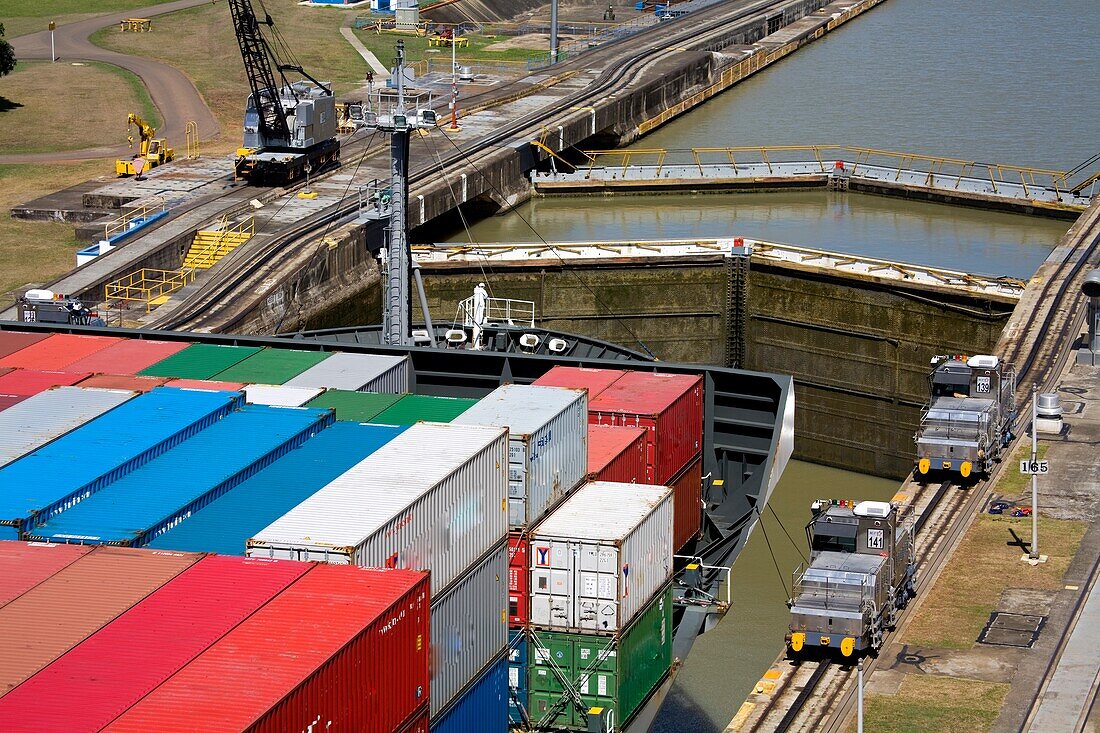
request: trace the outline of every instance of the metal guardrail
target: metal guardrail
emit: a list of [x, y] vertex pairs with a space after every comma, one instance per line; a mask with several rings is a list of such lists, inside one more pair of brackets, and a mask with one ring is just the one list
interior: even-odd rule
[[162, 200], [148, 202], [140, 206], [134, 207], [123, 213], [119, 217], [104, 224], [104, 241], [110, 241], [116, 239], [122, 234], [132, 229], [139, 223], [167, 210], [166, 203]]
[[667, 149], [592, 150], [583, 152], [588, 159], [573, 171], [536, 174], [536, 182], [597, 181], [648, 181], [678, 179], [733, 179], [771, 176], [782, 177], [815, 175], [853, 178], [1047, 203], [1070, 208], [1085, 208], [1093, 195], [1100, 192], [1100, 173], [1090, 176], [1087, 171], [1064, 171], [999, 163], [988, 163], [947, 157], [843, 145], [797, 145]]
[[157, 300], [183, 287], [194, 279], [194, 270], [164, 270], [149, 268], [144, 268], [106, 285], [105, 292], [107, 301], [119, 301], [143, 303], [147, 313], [152, 310]]
[[[486, 298], [485, 309], [483, 323], [503, 323], [530, 328], [535, 328], [535, 305], [533, 301], [529, 301], [503, 298]], [[463, 299], [459, 304], [455, 320], [456, 324], [460, 323], [466, 327], [471, 327], [475, 325], [475, 297]]]

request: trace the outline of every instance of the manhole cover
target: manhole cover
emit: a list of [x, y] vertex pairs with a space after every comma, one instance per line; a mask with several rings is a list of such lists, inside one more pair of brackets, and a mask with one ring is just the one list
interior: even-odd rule
[[995, 612], [991, 614], [990, 620], [979, 637], [978, 642], [983, 644], [1015, 647], [1022, 648], [1031, 648], [1037, 639], [1046, 620], [1046, 616], [1031, 615], [1002, 612]]

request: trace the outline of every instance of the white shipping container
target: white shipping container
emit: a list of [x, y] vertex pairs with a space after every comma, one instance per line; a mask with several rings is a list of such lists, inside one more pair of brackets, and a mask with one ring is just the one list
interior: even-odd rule
[[244, 387], [246, 403], [265, 405], [293, 407], [299, 407], [321, 394], [324, 390], [317, 388], [308, 388], [255, 384]]
[[0, 444], [0, 466], [5, 465], [37, 449], [120, 405], [135, 396], [134, 391], [64, 386], [50, 389], [32, 396], [0, 412], [0, 435], [4, 436]]
[[348, 390], [400, 394], [408, 392], [410, 368], [409, 357], [339, 352], [334, 354], [286, 382], [284, 386]]
[[507, 647], [507, 578], [508, 550], [506, 542], [502, 542], [477, 566], [458, 579], [441, 597], [431, 599], [431, 614], [432, 675], [430, 693], [432, 717], [442, 710], [463, 687], [479, 676], [486, 666]]
[[587, 392], [583, 390], [514, 384], [500, 387], [453, 420], [453, 424], [500, 426], [509, 428], [509, 526], [515, 529], [532, 526], [584, 479], [587, 473]]
[[530, 542], [531, 584], [531, 624], [537, 627], [570, 632], [615, 632], [624, 629], [671, 577], [673, 561], [673, 498], [669, 487], [609, 482], [592, 482], [585, 485], [549, 515], [533, 530]]
[[431, 571], [431, 595], [437, 596], [507, 534], [507, 434], [504, 429], [419, 422], [291, 510], [249, 540], [247, 555], [376, 567], [395, 567]]

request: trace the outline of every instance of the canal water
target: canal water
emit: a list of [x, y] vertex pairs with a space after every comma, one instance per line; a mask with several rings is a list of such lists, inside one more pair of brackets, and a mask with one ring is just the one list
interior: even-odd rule
[[[1066, 170], [1095, 153], [1100, 137], [1100, 54], [1094, 53], [1100, 26], [1096, 0], [1062, 0], [1055, 4], [1002, 0], [891, 0], [637, 143], [636, 148], [668, 148], [808, 144], [840, 144]], [[1030, 276], [1068, 227], [1066, 222], [870, 196], [813, 191], [757, 195], [590, 197], [531, 201], [510, 214], [478, 222], [470, 231], [476, 241], [597, 240], [743, 236], [992, 275]], [[733, 573], [733, 607], [716, 629], [699, 639], [655, 728], [658, 733], [709, 733], [723, 729], [781, 647], [787, 623], [787, 597], [791, 573], [801, 560], [810, 501], [817, 497], [888, 499], [898, 483], [795, 461], [789, 467]]]

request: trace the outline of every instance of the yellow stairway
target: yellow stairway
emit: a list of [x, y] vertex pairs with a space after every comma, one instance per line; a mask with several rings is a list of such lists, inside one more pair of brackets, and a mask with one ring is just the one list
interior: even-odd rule
[[182, 269], [208, 269], [216, 264], [222, 258], [246, 242], [254, 235], [254, 224], [252, 218], [246, 222], [228, 229], [201, 230], [197, 232], [182, 265]]

